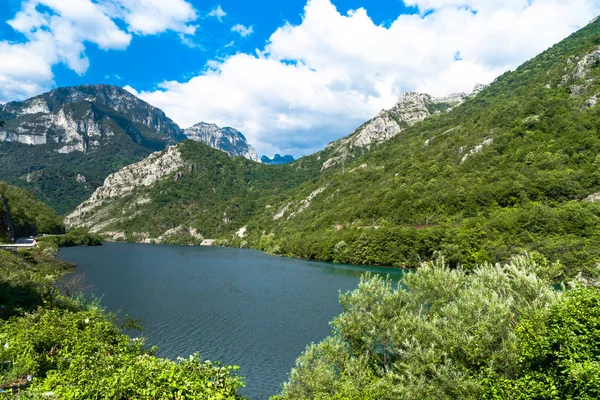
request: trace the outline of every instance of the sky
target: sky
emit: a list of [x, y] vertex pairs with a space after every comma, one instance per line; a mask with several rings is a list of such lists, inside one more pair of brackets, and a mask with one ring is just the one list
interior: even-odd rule
[[103, 83], [121, 86], [162, 110], [184, 129], [200, 121], [238, 128], [261, 155], [291, 154], [297, 157], [318, 151], [328, 143], [347, 135], [384, 108], [391, 108], [403, 92], [416, 91], [439, 95], [471, 91], [475, 84], [492, 82], [495, 77], [527, 60], [584, 26], [600, 13], [600, 0], [282, 0], [0, 0], [0, 103], [25, 99], [60, 86]]

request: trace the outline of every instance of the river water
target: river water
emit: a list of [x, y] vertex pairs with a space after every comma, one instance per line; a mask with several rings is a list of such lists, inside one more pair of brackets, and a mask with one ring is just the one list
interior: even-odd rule
[[60, 250], [59, 258], [77, 264], [77, 274], [83, 274], [86, 292], [102, 298], [102, 303], [108, 310], [142, 320], [145, 330], [140, 334], [147, 338], [147, 344], [159, 346], [158, 356], [174, 359], [198, 352], [204, 359], [218, 360], [225, 364], [240, 366], [239, 374], [246, 378], [246, 386], [241, 393], [253, 400], [263, 400], [279, 392], [297, 358], [309, 344], [320, 341], [331, 333], [329, 322], [343, 310], [338, 302], [338, 293], [356, 289], [361, 274], [367, 271], [382, 274], [390, 274], [395, 281], [401, 277], [403, 270], [347, 266], [271, 256], [257, 251], [242, 249], [121, 243], [108, 243], [102, 246], [66, 248]]

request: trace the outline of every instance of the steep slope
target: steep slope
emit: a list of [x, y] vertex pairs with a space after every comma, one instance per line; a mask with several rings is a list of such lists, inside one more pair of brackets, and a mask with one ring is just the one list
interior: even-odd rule
[[187, 138], [194, 141], [198, 141], [204, 143], [213, 148], [223, 151], [231, 156], [242, 156], [253, 161], [260, 162], [255, 149], [249, 145], [246, 139], [242, 133], [230, 127], [221, 128], [214, 124], [201, 122], [185, 130], [184, 133]]
[[[442, 254], [452, 265], [502, 261], [525, 251], [564, 263], [563, 273], [571, 276], [583, 270], [590, 276], [597, 276], [600, 257], [600, 203], [600, 104], [600, 21], [596, 21], [515, 70], [504, 74], [486, 89], [477, 88], [475, 95], [461, 95], [442, 100], [410, 93], [402, 97], [397, 106], [363, 125], [352, 135], [328, 146], [325, 150], [285, 166], [270, 166], [267, 180], [226, 162], [228, 174], [245, 177], [239, 197], [227, 194], [224, 202], [209, 192], [224, 193], [231, 182], [221, 180], [218, 173], [191, 179], [185, 186], [175, 179], [180, 172], [186, 175], [186, 166], [136, 193], [141, 200], [153, 192], [153, 216], [164, 230], [179, 228], [184, 221], [194, 220], [197, 226], [205, 225], [203, 236], [221, 235], [236, 245], [245, 240], [249, 245], [275, 253], [348, 263], [413, 266]], [[126, 207], [116, 208], [111, 213], [123, 209], [121, 221], [110, 228], [127, 232], [142, 232], [138, 227], [151, 225], [140, 217], [131, 223], [126, 217], [134, 214]], [[211, 169], [212, 157], [196, 158], [195, 171]], [[198, 206], [199, 192], [211, 196], [211, 207]], [[229, 218], [231, 210], [244, 209], [244, 218]], [[94, 221], [86, 226], [97, 226], [102, 221]], [[182, 210], [191, 210], [184, 219]], [[128, 233], [127, 239], [139, 240]]]
[[61, 213], [71, 209], [88, 197], [107, 175], [132, 162], [139, 160], [155, 151], [185, 139], [181, 129], [160, 110], [137, 98], [121, 88], [107, 85], [84, 85], [84, 86], [60, 88], [24, 101], [8, 103], [0, 107], [0, 119], [7, 123], [0, 130], [0, 178], [30, 189]]
[[131, 165], [109, 176], [100, 188], [64, 220], [67, 225], [73, 227], [83, 227], [117, 240], [160, 242], [199, 243], [205, 238], [219, 238], [238, 230], [253, 216], [273, 202], [278, 201], [282, 193], [308, 180], [313, 171], [298, 169], [289, 165], [277, 167], [260, 164], [241, 157], [231, 157], [202, 143], [191, 141], [185, 141], [164, 151], [155, 153], [141, 162]]
[[475, 96], [486, 87], [478, 84], [471, 94], [463, 93], [452, 94], [444, 97], [437, 98], [428, 94], [411, 92], [403, 94], [392, 108], [388, 110], [383, 110], [375, 117], [361, 126], [349, 136], [330, 143], [322, 153], [325, 160], [321, 169], [326, 169], [332, 166], [346, 163], [376, 146], [385, 142], [398, 135], [409, 127], [432, 116], [447, 112], [461, 104], [470, 97]]
[[39, 200], [28, 191], [0, 182], [0, 243], [9, 242], [22, 237], [46, 233], [64, 233], [64, 226], [61, 220], [54, 211]]
[[[489, 87], [449, 112], [426, 119], [344, 166], [324, 171], [318, 182], [306, 184], [290, 193], [285, 201], [252, 221], [247, 228], [251, 242], [263, 249], [310, 258], [357, 263], [416, 266], [422, 260], [429, 260], [438, 249], [453, 263], [497, 262], [524, 251], [538, 252], [553, 260], [561, 260], [571, 275], [583, 267], [590, 274], [597, 274], [600, 257], [600, 236], [595, 226], [600, 220], [600, 206], [596, 203], [600, 189], [600, 108], [597, 103], [600, 87], [600, 21], [596, 21], [517, 69], [501, 76]], [[302, 168], [302, 159], [293, 164]]]

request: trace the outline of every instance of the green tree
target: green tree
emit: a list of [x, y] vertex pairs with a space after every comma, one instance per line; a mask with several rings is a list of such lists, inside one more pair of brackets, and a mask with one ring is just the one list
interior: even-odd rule
[[333, 335], [319, 344], [309, 346], [306, 351], [298, 360], [278, 400], [289, 399], [478, 399], [486, 392], [482, 381], [492, 370], [501, 375], [515, 370], [518, 357], [517, 347], [518, 339], [514, 329], [523, 316], [534, 313], [555, 302], [559, 294], [551, 285], [549, 280], [536, 275], [541, 266], [530, 257], [520, 257], [504, 265], [483, 264], [468, 272], [460, 268], [451, 270], [441, 259], [422, 267], [414, 273], [407, 273], [396, 288], [391, 282], [380, 277], [363, 277], [357, 290], [339, 297], [345, 311], [333, 321]]
[[490, 399], [549, 400], [572, 399], [600, 399], [600, 291], [596, 289], [581, 289], [566, 293], [556, 304], [534, 314], [520, 323], [516, 330], [519, 341], [519, 358], [517, 364], [519, 368], [514, 377], [497, 376], [492, 378], [486, 397]]

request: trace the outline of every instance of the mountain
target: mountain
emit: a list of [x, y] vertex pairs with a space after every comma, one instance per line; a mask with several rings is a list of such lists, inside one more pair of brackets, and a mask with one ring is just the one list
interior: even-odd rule
[[312, 176], [314, 171], [298, 169], [291, 165], [269, 166], [240, 157], [233, 157], [199, 142], [185, 141], [161, 152], [156, 152], [144, 160], [129, 166], [109, 176], [102, 187], [98, 188], [92, 196], [66, 217], [65, 222], [69, 227], [82, 227], [104, 235], [114, 240], [126, 240], [144, 242], [160, 242], [199, 243], [205, 238], [218, 238], [238, 230], [262, 209], [268, 208], [271, 200], [276, 201], [280, 194], [305, 182]]
[[139, 99], [121, 88], [107, 85], [85, 85], [73, 87], [60, 88], [24, 101], [12, 102], [0, 106], [0, 119], [6, 122], [0, 131], [0, 178], [31, 190], [48, 204], [62, 213], [73, 208], [91, 194], [96, 187], [100, 186], [107, 175], [131, 163], [142, 159], [154, 151], [159, 150], [185, 139], [182, 130], [160, 110]]
[[223, 151], [231, 156], [242, 156], [253, 161], [260, 162], [255, 149], [249, 145], [246, 139], [242, 133], [230, 127], [221, 128], [214, 124], [201, 122], [191, 127], [184, 130], [184, 134], [188, 139], [204, 143], [213, 148]]
[[288, 164], [293, 162], [295, 160], [293, 156], [289, 155], [282, 156], [278, 154], [275, 154], [272, 160], [268, 157], [263, 155], [261, 158], [261, 162], [265, 164], [274, 165]]
[[[540, 260], [560, 261], [558, 273], [571, 277], [580, 273], [593, 277], [599, 276], [600, 244], [600, 131], [600, 23], [599, 19], [516, 69], [500, 76], [487, 88], [477, 88], [476, 93], [436, 99], [424, 94], [405, 94], [394, 108], [383, 112], [348, 136], [331, 144], [322, 151], [284, 166], [264, 166], [222, 157], [209, 148], [186, 142], [175, 147], [182, 162], [153, 180], [142, 177], [161, 167], [139, 165], [127, 173], [141, 178], [141, 183], [123, 195], [117, 188], [130, 186], [125, 179], [114, 179], [66, 220], [70, 226], [86, 226], [94, 231], [138, 242], [167, 235], [175, 242], [192, 242], [194, 237], [226, 239], [227, 244], [249, 246], [277, 254], [345, 263], [415, 267], [442, 254], [452, 266], [461, 264], [468, 268], [482, 262], [501, 262], [526, 252]], [[152, 157], [174, 157], [168, 151]]]
[[179, 127], [160, 110], [146, 103], [120, 87], [104, 85], [84, 85], [75, 87], [63, 87], [21, 102], [10, 102], [0, 107], [0, 117], [7, 123], [0, 131], [0, 141], [17, 142], [36, 145], [57, 144], [55, 151], [60, 153], [89, 152], [104, 144], [114, 135], [126, 133], [136, 144], [153, 149], [158, 149], [185, 139]]
[[321, 169], [326, 169], [334, 165], [342, 164], [360, 155], [374, 147], [387, 141], [403, 132], [407, 128], [429, 117], [450, 111], [471, 97], [475, 96], [484, 89], [486, 85], [477, 85], [471, 94], [463, 93], [457, 93], [442, 97], [434, 97], [428, 94], [411, 92], [403, 94], [392, 108], [388, 110], [383, 110], [374, 118], [362, 125], [350, 135], [329, 144], [326, 148], [328, 153]]
[[19, 238], [45, 233], [49, 234], [54, 233], [64, 233], [64, 226], [60, 217], [49, 207], [36, 198], [29, 191], [0, 182], [0, 243], [7, 242], [11, 242]]

